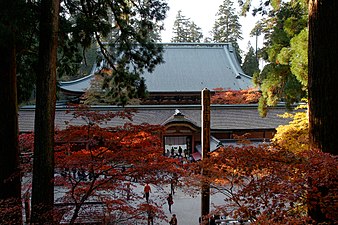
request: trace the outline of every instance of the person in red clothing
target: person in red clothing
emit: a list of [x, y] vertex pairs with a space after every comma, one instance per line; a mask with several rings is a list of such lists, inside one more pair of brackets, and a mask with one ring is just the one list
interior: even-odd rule
[[144, 193], [147, 203], [149, 202], [149, 195], [151, 191], [151, 188], [147, 182], [144, 188]]

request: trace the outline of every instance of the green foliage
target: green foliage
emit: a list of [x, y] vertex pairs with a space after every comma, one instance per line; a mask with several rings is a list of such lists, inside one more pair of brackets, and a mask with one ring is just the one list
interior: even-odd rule
[[254, 50], [252, 46], [250, 46], [249, 50], [245, 57], [244, 61], [242, 65], [242, 70], [243, 68], [244, 73], [250, 76], [253, 76], [254, 74], [259, 72], [259, 63], [257, 59], [257, 57]]
[[191, 35], [192, 36], [188, 39], [188, 43], [189, 42], [197, 43], [195, 42], [201, 42], [201, 41], [203, 37], [203, 35], [200, 27], [199, 27], [193, 22], [191, 22], [189, 27], [190, 29], [189, 28]]
[[[289, 66], [278, 64], [272, 64], [266, 65], [260, 75], [254, 74], [254, 82], [259, 82], [259, 79], [263, 79], [260, 85], [260, 89], [262, 92], [262, 100], [260, 100], [260, 104], [266, 104], [260, 106], [260, 109], [267, 109], [267, 106], [273, 106], [282, 100], [289, 106], [294, 102], [302, 98], [305, 94], [300, 83], [296, 79], [291, 73]], [[260, 112], [262, 116], [266, 112]]]
[[238, 0], [239, 5], [240, 5], [242, 10], [241, 11], [241, 15], [246, 15], [246, 13], [250, 10], [251, 4], [251, 0]]
[[[36, 2], [16, 0], [14, 1], [3, 1], [4, 5], [0, 4], [1, 12], [0, 33], [4, 33], [8, 27], [15, 33], [15, 40], [16, 62], [18, 66], [16, 67], [17, 79], [17, 88], [18, 102], [21, 103], [29, 100], [31, 96], [35, 81], [35, 74], [37, 59], [37, 49], [38, 45], [37, 34], [38, 12], [36, 8], [37, 7]], [[5, 34], [4, 36], [0, 34], [0, 43], [5, 44], [9, 44], [7, 39], [11, 35]]]
[[308, 40], [308, 29], [306, 28], [303, 30], [296, 36], [291, 40], [291, 51], [292, 53], [290, 61], [291, 61], [291, 71], [296, 77], [298, 81], [300, 81], [304, 88], [306, 88], [308, 83], [308, 62], [307, 64], [308, 56], [308, 50], [307, 46]]
[[[263, 69], [261, 73], [254, 75], [254, 82], [261, 88], [263, 100], [260, 101], [260, 110], [264, 110], [269, 106], [273, 106], [282, 100], [288, 105], [300, 101], [300, 99], [306, 96], [307, 80], [307, 9], [303, 5], [296, 2], [281, 3], [277, 11], [271, 14], [270, 18], [261, 23], [262, 31], [265, 35], [266, 42], [262, 54], [267, 56], [267, 64]], [[261, 112], [262, 116], [267, 112]]]
[[171, 42], [201, 42], [203, 35], [201, 31], [201, 28], [197, 26], [194, 22], [189, 19], [191, 18], [187, 18], [183, 15], [181, 10], [179, 10], [176, 16], [176, 18], [174, 22], [173, 31], [174, 35], [171, 39]]
[[279, 90], [281, 89], [282, 82], [281, 82], [279, 74], [275, 73], [275, 70], [277, 70], [282, 74], [288, 73], [288, 68], [284, 66], [274, 66], [270, 65], [265, 67], [264, 68], [262, 72], [265, 78], [264, 81], [261, 85], [262, 97], [267, 99], [267, 105], [276, 105], [278, 102], [280, 98], [279, 98], [278, 94], [280, 94]]
[[139, 82], [137, 86], [137, 97], [141, 99], [145, 99], [146, 98], [148, 94], [147, 92], [147, 88], [145, 83], [145, 79], [142, 77]]
[[279, 9], [281, 1], [282, 0], [271, 0], [271, 6], [275, 9]]
[[32, 99], [35, 87], [36, 77], [36, 65], [37, 61], [36, 54], [32, 53], [18, 53], [17, 56], [18, 63], [17, 68], [17, 85], [18, 103], [21, 104], [26, 104]]

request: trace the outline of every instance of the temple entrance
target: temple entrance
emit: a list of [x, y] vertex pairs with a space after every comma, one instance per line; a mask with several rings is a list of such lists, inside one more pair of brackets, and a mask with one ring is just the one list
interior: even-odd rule
[[165, 151], [165, 155], [169, 157], [176, 157], [181, 158], [179, 157], [188, 158], [190, 154], [191, 156], [191, 136], [166, 136], [168, 137], [164, 137], [164, 143]]

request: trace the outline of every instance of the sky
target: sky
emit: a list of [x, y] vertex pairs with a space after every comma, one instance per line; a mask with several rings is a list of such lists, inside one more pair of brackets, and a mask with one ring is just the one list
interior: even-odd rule
[[[165, 29], [162, 33], [162, 42], [169, 42], [172, 36], [172, 28], [178, 11], [182, 9], [182, 13], [186, 18], [190, 18], [197, 26], [201, 28], [203, 33], [204, 37], [208, 36], [216, 19], [216, 14], [220, 5], [223, 3], [223, 0], [166, 0], [170, 8], [167, 13], [167, 17], [164, 22], [165, 26]], [[255, 38], [249, 35], [252, 29], [253, 29], [258, 18], [254, 17], [249, 13], [246, 17], [240, 17], [240, 22], [242, 26], [242, 34], [243, 40], [239, 42], [240, 47], [244, 52], [248, 52], [247, 51], [248, 42], [250, 41], [252, 46], [255, 46]], [[237, 0], [233, 0], [234, 7], [238, 6]], [[258, 42], [258, 47], [262, 41], [260, 36]]]

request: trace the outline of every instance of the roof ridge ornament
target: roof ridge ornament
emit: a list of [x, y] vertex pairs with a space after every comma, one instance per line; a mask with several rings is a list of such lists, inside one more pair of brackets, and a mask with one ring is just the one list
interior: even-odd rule
[[174, 116], [184, 116], [184, 115], [179, 109], [175, 109]]

